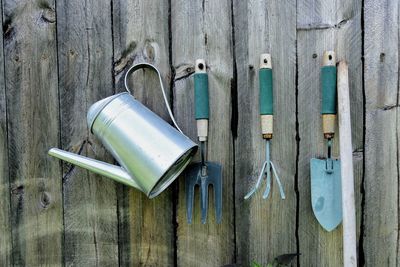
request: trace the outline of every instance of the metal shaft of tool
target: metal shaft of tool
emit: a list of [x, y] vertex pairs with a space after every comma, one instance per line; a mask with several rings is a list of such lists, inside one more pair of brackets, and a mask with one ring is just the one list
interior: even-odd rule
[[200, 145], [201, 161], [201, 175], [203, 176], [207, 176], [207, 172], [206, 157], [206, 141], [200, 141]]
[[327, 173], [332, 173], [333, 169], [332, 149], [332, 142], [333, 142], [331, 138], [328, 138], [327, 141], [327, 154], [326, 165], [326, 169]]

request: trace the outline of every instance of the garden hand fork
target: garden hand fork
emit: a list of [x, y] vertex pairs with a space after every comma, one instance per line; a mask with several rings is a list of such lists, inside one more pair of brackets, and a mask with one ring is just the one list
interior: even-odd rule
[[272, 73], [272, 69], [271, 54], [261, 54], [260, 59], [259, 81], [260, 91], [259, 98], [261, 121], [262, 136], [266, 141], [266, 161], [264, 162], [256, 184], [252, 190], [245, 196], [245, 200], [246, 199], [250, 198], [256, 191], [260, 185], [262, 178], [266, 175], [267, 182], [266, 189], [263, 195], [263, 199], [267, 198], [270, 192], [271, 188], [271, 170], [272, 170], [278, 185], [280, 192], [281, 198], [285, 200], [285, 194], [281, 182], [274, 165], [270, 159], [270, 141], [273, 135], [273, 90]]
[[222, 218], [222, 168], [220, 164], [206, 161], [206, 148], [208, 133], [209, 105], [208, 78], [205, 62], [203, 59], [196, 60], [194, 79], [195, 109], [195, 115], [197, 126], [198, 138], [200, 142], [201, 162], [190, 165], [186, 172], [186, 192], [187, 220], [189, 224], [192, 222], [194, 195], [194, 188], [199, 185], [201, 198], [201, 220], [202, 224], [205, 224], [207, 218], [208, 202], [208, 187], [212, 185], [214, 193], [214, 200], [216, 219], [217, 223], [220, 223]]

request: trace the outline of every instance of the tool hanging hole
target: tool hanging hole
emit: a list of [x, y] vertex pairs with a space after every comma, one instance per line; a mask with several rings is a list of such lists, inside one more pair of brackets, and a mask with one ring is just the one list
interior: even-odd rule
[[332, 60], [332, 55], [329, 55], [328, 58], [330, 60]]
[[203, 63], [199, 63], [198, 66], [199, 69], [202, 70], [203, 70], [204, 66]]
[[266, 59], [265, 58], [263, 62], [266, 64], [268, 63], [268, 60]]

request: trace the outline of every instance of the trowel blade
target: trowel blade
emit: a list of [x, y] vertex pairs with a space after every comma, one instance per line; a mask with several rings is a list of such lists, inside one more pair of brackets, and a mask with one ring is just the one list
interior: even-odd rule
[[[337, 227], [342, 221], [342, 209], [341, 186], [341, 179], [340, 160], [336, 159], [331, 159], [332, 167], [326, 165], [329, 161], [325, 159], [317, 159], [313, 158], [311, 161], [311, 198], [313, 211], [318, 221], [325, 230], [331, 231]], [[331, 171], [327, 171], [327, 166], [328, 168]]]

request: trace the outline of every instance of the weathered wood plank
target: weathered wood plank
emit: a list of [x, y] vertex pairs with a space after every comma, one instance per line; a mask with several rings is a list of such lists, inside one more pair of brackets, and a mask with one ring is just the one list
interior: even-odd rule
[[365, 23], [364, 54], [365, 59], [364, 76], [366, 105], [365, 168], [365, 178], [364, 185], [365, 191], [364, 234], [364, 252], [366, 266], [398, 266], [399, 262], [399, 235], [398, 230], [399, 216], [398, 211], [399, 207], [398, 198], [399, 191], [398, 172], [399, 134], [398, 107], [399, 79], [398, 64], [399, 34], [399, 5], [398, 1], [377, 1], [365, 0], [364, 5], [364, 19]]
[[12, 264], [20, 266], [56, 266], [62, 264], [62, 231], [63, 227], [62, 210], [62, 195], [59, 162], [48, 157], [47, 151], [50, 147], [59, 145], [58, 86], [57, 75], [56, 38], [55, 12], [54, 1], [20, 1], [4, 0], [3, 4], [4, 20], [4, 60], [6, 79], [6, 88], [8, 123], [8, 140], [9, 166], [11, 193], [11, 209], [13, 256]]
[[[111, 14], [111, 1], [63, 1], [57, 1], [57, 22], [58, 44], [61, 135], [61, 145], [63, 149], [76, 153], [80, 153], [100, 160], [104, 160], [112, 163], [112, 158], [105, 150], [98, 140], [89, 131], [86, 121], [86, 114], [89, 106], [98, 100], [113, 94], [114, 90], [113, 85], [112, 65], [113, 61]], [[66, 266], [118, 266], [118, 229], [116, 184], [106, 178], [69, 164], [63, 163], [64, 223], [64, 258]]]
[[[341, 226], [329, 233], [319, 225], [312, 212], [310, 194], [310, 157], [326, 157], [326, 144], [323, 138], [320, 111], [320, 69], [324, 50], [336, 50], [337, 60], [345, 60], [349, 62], [349, 70], [351, 94], [351, 112], [354, 167], [357, 171], [355, 173], [355, 190], [359, 191], [362, 178], [362, 171], [358, 171], [362, 165], [362, 159], [360, 152], [363, 148], [363, 112], [361, 46], [361, 6], [359, 1], [316, 1], [300, 0], [297, 7], [298, 46], [297, 50], [298, 62], [298, 115], [300, 144], [299, 149], [298, 174], [299, 202], [299, 227], [298, 232], [301, 257], [299, 262], [303, 266], [342, 266], [342, 233]], [[335, 134], [333, 155], [338, 156], [339, 135]], [[357, 218], [360, 219], [360, 201], [357, 199]]]
[[[6, 99], [4, 69], [4, 64], [0, 64], [0, 237], [0, 266], [9, 266], [12, 264], [11, 257], [12, 250], [11, 227], [10, 198], [10, 193], [8, 167], [8, 148], [7, 144]], [[0, 63], [4, 62], [3, 49], [3, 38], [0, 38]], [[3, 36], [3, 29], [0, 29], [1, 36]], [[3, 13], [1, 12], [1, 19]], [[0, 9], [2, 11], [2, 6]]]
[[[168, 189], [155, 199], [150, 200], [142, 193], [136, 190], [121, 186], [119, 196], [120, 250], [120, 265], [125, 266], [174, 266], [174, 227], [172, 189]], [[164, 78], [166, 88], [168, 88], [170, 75], [169, 54], [168, 1], [143, 0], [137, 1], [122, 1], [116, 0], [113, 4], [115, 61], [114, 71], [117, 90], [124, 90], [123, 77], [126, 71], [133, 63], [148, 62], [158, 67]], [[162, 96], [157, 76], [151, 71], [142, 71], [133, 75], [130, 83], [135, 97], [145, 105], [165, 119], [169, 120]]]
[[[234, 1], [235, 46], [237, 73], [237, 94], [238, 122], [237, 137], [235, 141], [235, 179], [236, 215], [236, 233], [238, 249], [238, 261], [247, 267], [252, 260], [265, 264], [271, 261], [278, 255], [297, 252], [296, 241], [296, 197], [295, 186], [296, 164], [296, 57], [296, 1], [267, 1], [253, 0], [251, 1]], [[271, 157], [278, 171], [286, 193], [286, 200], [281, 200], [276, 181], [272, 180], [272, 192], [267, 200], [262, 199], [266, 184], [264, 179], [257, 193], [249, 200], [244, 200], [244, 196], [249, 192], [257, 180], [262, 164], [265, 160], [265, 141], [261, 135], [259, 108], [259, 85], [258, 74], [260, 53], [271, 53], [272, 59], [274, 94], [274, 136], [271, 142], [272, 152]]]
[[187, 225], [184, 179], [180, 178], [177, 218], [178, 227], [177, 234], [177, 266], [220, 266], [234, 261], [234, 220], [233, 213], [234, 209], [233, 188], [233, 142], [230, 128], [231, 118], [231, 89], [233, 81], [233, 53], [231, 30], [231, 1], [193, 1], [173, 0], [171, 4], [172, 56], [173, 65], [176, 71], [174, 86], [174, 111], [178, 122], [184, 132], [193, 140], [197, 140], [196, 133], [196, 123], [194, 117], [193, 78], [190, 74], [194, 72], [194, 63], [197, 58], [205, 58], [208, 69], [209, 80], [210, 112], [208, 150], [208, 160], [221, 163], [223, 167], [223, 215], [221, 225], [216, 224], [214, 204], [212, 194], [210, 198], [207, 223], [202, 225], [200, 221], [200, 195], [196, 191], [193, 221], [191, 225]]
[[348, 66], [346, 61], [339, 61], [337, 69], [337, 91], [338, 121], [340, 144], [341, 172], [342, 203], [343, 215], [342, 227], [343, 233], [343, 259], [344, 267], [357, 267], [356, 215], [355, 204], [354, 181], [353, 156], [351, 134], [350, 103]]

